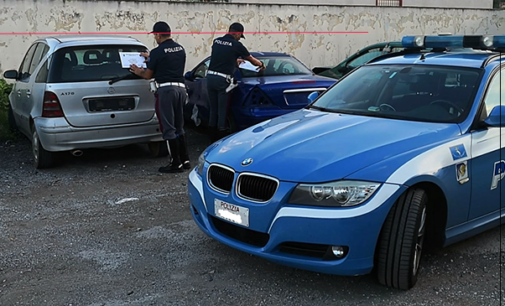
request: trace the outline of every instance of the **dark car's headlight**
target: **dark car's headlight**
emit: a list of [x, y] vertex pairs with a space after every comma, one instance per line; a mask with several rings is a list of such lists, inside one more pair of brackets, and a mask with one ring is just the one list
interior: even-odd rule
[[369, 199], [380, 186], [381, 183], [361, 181], [338, 181], [321, 184], [299, 184], [295, 189], [290, 198], [289, 203], [294, 204], [333, 207], [346, 207], [358, 205]]
[[201, 176], [202, 176], [204, 164], [205, 164], [205, 153], [206, 153], [205, 151], [201, 153], [198, 159], [197, 169], [197, 173]]

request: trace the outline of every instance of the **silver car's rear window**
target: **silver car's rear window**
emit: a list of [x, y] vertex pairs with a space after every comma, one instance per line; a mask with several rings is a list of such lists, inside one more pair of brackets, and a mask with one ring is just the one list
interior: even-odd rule
[[144, 47], [132, 45], [102, 45], [98, 46], [88, 46], [68, 47], [57, 50], [52, 56], [51, 66], [49, 70], [47, 81], [49, 83], [86, 82], [108, 80], [131, 75], [131, 78], [137, 78], [126, 68], [122, 68], [120, 58], [119, 52], [140, 52], [147, 51]]

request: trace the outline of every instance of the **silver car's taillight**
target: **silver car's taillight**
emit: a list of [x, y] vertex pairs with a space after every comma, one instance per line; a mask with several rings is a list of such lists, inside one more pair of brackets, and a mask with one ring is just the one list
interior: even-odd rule
[[63, 117], [64, 115], [63, 111], [61, 107], [60, 102], [56, 94], [52, 92], [47, 91], [44, 93], [44, 97], [42, 113], [42, 117]]

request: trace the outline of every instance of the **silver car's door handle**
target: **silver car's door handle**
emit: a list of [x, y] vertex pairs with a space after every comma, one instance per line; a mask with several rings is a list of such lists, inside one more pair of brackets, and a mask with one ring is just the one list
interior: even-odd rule
[[18, 97], [21, 97], [21, 90], [18, 90], [17, 93]]
[[29, 90], [27, 90], [26, 95], [29, 97], [31, 95], [31, 91]]

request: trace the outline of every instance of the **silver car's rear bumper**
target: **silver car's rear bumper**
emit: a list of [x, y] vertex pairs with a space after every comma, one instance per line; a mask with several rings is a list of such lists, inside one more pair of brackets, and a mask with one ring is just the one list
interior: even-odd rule
[[80, 127], [78, 128], [70, 126], [64, 118], [35, 118], [35, 125], [43, 148], [48, 151], [65, 151], [77, 149], [96, 148], [101, 148], [118, 146], [156, 141], [163, 141], [159, 127], [158, 119], [155, 117], [151, 120], [144, 123], [129, 124], [110, 126], [98, 126], [86, 128]]

